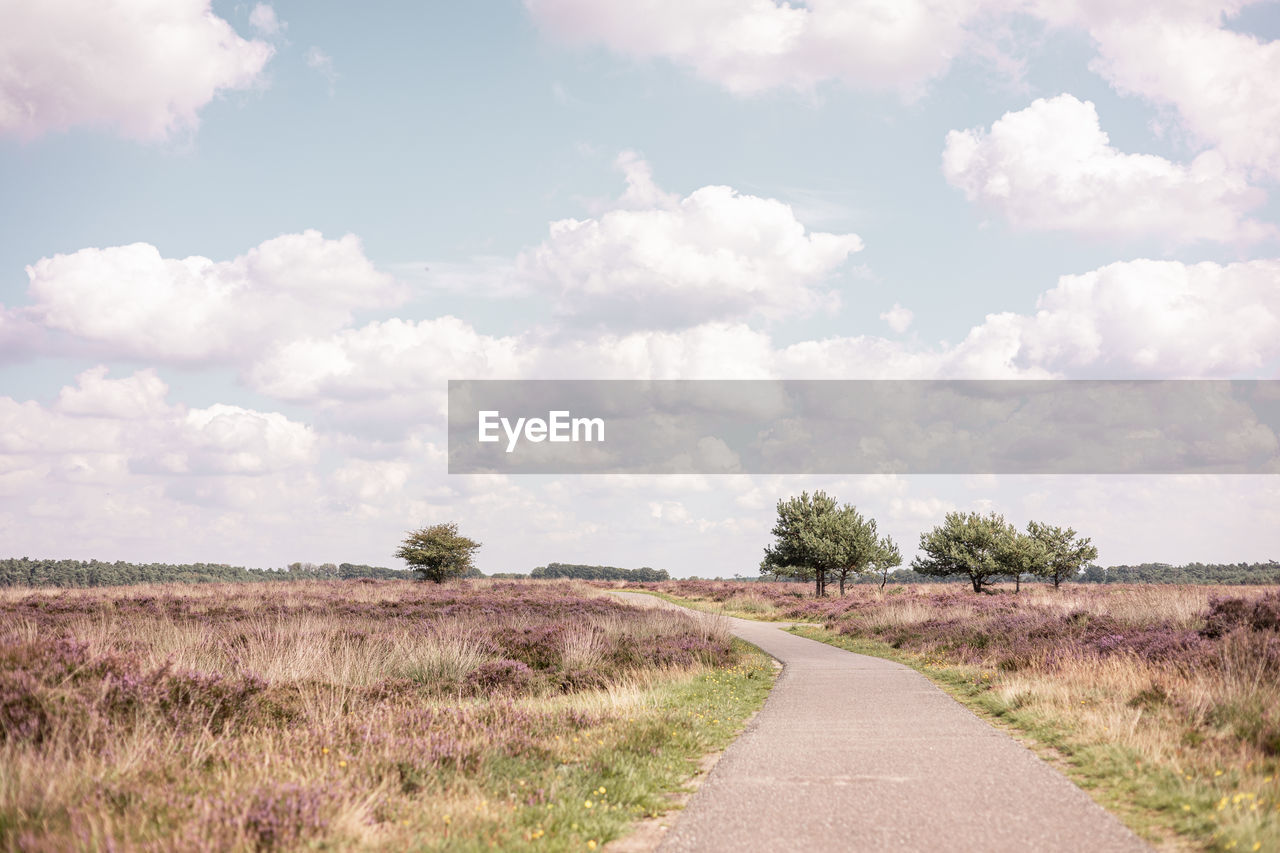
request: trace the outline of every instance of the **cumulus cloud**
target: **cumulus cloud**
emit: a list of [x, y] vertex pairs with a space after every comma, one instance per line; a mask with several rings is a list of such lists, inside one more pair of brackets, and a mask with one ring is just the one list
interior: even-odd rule
[[179, 260], [163, 258], [155, 247], [145, 243], [102, 249], [92, 248], [40, 260], [28, 267], [30, 304], [22, 311], [46, 327], [95, 345], [114, 356], [137, 357], [169, 362], [249, 359], [274, 342], [337, 329], [350, 322], [353, 310], [395, 304], [404, 296], [402, 289], [389, 275], [378, 271], [364, 255], [360, 241], [352, 234], [333, 241], [312, 230], [270, 239], [231, 261], [217, 262], [198, 255]]
[[1230, 377], [1257, 373], [1280, 354], [1280, 261], [1264, 260], [1226, 264], [1138, 260], [1112, 264], [1087, 273], [1062, 277], [1056, 287], [1039, 297], [1036, 315], [1018, 319], [1020, 344], [1016, 360], [1068, 375], [1168, 378]]
[[0, 396], [0, 458], [9, 474], [22, 471], [57, 478], [65, 474], [76, 480], [94, 479], [106, 481], [132, 474], [258, 475], [292, 469], [315, 462], [318, 438], [311, 428], [279, 414], [222, 404], [197, 409], [167, 402], [168, 386], [150, 369], [122, 379], [108, 379], [106, 367], [100, 366], [81, 373], [75, 386], [64, 387], [52, 407]]
[[1091, 66], [1123, 93], [1135, 94], [1173, 107], [1195, 137], [1222, 152], [1232, 167], [1252, 169], [1273, 179], [1280, 178], [1280, 94], [1273, 82], [1280, 78], [1280, 41], [1262, 42], [1257, 37], [1227, 30], [1217, 23], [1197, 20], [1165, 21], [1144, 18], [1096, 27], [1090, 30], [1099, 46], [1099, 57]]
[[1032, 230], [1064, 230], [1101, 236], [1157, 237], [1174, 242], [1239, 242], [1256, 240], [1275, 234], [1275, 228], [1247, 218], [1245, 212], [1266, 200], [1262, 191], [1249, 186], [1241, 172], [1231, 170], [1217, 151], [1205, 151], [1186, 166], [1156, 156], [1122, 153], [1111, 145], [1092, 103], [1064, 94], [1051, 99], [1038, 99], [1023, 111], [1007, 113], [986, 130], [950, 131], [943, 156], [943, 172], [949, 183], [963, 191], [968, 199], [998, 211], [1015, 227]]
[[0, 131], [27, 139], [81, 125], [108, 127], [131, 139], [157, 141], [198, 125], [198, 113], [222, 90], [244, 89], [256, 85], [274, 49], [265, 42], [241, 38], [225, 20], [212, 13], [209, 0], [115, 0], [111, 2], [81, 2], [77, 0], [48, 0], [44, 2], [7, 4], [0, 33]]
[[886, 312], [880, 314], [880, 319], [886, 322], [893, 331], [900, 334], [906, 331], [912, 323], [914, 316], [912, 311], [896, 303]]
[[416, 419], [438, 419], [444, 412], [445, 383], [451, 378], [550, 379], [707, 379], [804, 378], [918, 379], [1081, 378], [1203, 378], [1259, 375], [1280, 353], [1280, 261], [1267, 260], [1227, 264], [1135, 260], [1063, 277], [1039, 298], [1035, 314], [992, 313], [956, 343], [928, 346], [875, 336], [838, 336], [780, 345], [766, 332], [738, 323], [708, 323], [682, 330], [642, 330], [569, 339], [530, 332], [515, 336], [491, 336], [452, 316], [414, 323], [392, 320], [295, 341], [258, 360], [247, 376], [258, 391], [291, 401], [333, 409], [402, 430]]
[[776, 200], [743, 195], [725, 186], [705, 186], [682, 198], [663, 192], [654, 184], [648, 164], [628, 151], [618, 161], [627, 178], [627, 189], [617, 206], [594, 218], [553, 221], [547, 240], [522, 254], [516, 264], [522, 275], [556, 297], [559, 314], [585, 322], [605, 321], [609, 327], [678, 328], [755, 316], [770, 319], [807, 313], [837, 300], [827, 288], [829, 279], [862, 244], [858, 235], [808, 232], [789, 206]]
[[639, 58], [660, 57], [691, 68], [699, 75], [741, 95], [782, 88], [806, 91], [828, 79], [867, 89], [897, 89], [914, 94], [927, 81], [945, 72], [970, 39], [966, 26], [989, 4], [976, 0], [812, 0], [803, 6], [766, 0], [649, 0], [641, 5], [607, 0], [525, 0], [526, 7], [543, 30], [573, 43], [602, 44], [622, 54]]
[[1188, 128], [1204, 145], [1221, 151], [1230, 169], [1253, 169], [1280, 178], [1280, 91], [1271, 83], [1280, 77], [1280, 43], [1226, 29], [1223, 21], [1252, 3], [1248, 0], [1181, 0], [1161, 3], [1034, 0], [814, 0], [802, 5], [769, 0], [646, 0], [641, 6], [621, 0], [525, 0], [525, 6], [542, 30], [569, 43], [601, 45], [628, 57], [668, 59], [738, 95], [777, 89], [808, 91], [828, 80], [856, 88], [897, 89], [911, 95], [946, 72], [961, 55], [989, 61], [1016, 79], [1023, 65], [982, 33], [999, 33], [1021, 15], [1054, 27], [1086, 31], [1099, 51], [1090, 67], [1123, 93], [1134, 94], [1173, 108]]

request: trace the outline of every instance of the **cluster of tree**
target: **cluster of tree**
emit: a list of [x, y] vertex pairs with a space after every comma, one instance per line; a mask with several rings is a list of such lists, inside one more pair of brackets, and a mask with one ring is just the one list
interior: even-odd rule
[[154, 583], [249, 582], [310, 579], [341, 579], [354, 578], [407, 579], [413, 577], [410, 572], [387, 568], [346, 563], [334, 564], [292, 563], [287, 569], [254, 569], [222, 564], [137, 564], [120, 561], [116, 562], [32, 559], [24, 558], [0, 559], [0, 587], [27, 586], [48, 586], [76, 588]]
[[535, 568], [530, 572], [529, 577], [535, 579], [546, 579], [569, 578], [589, 580], [612, 580], [646, 582], [654, 582], [670, 580], [670, 575], [666, 570], [643, 567], [636, 569], [628, 569], [610, 566], [605, 566], [553, 563]]
[[919, 547], [923, 554], [912, 561], [911, 568], [919, 574], [938, 577], [957, 576], [967, 577], [976, 593], [1003, 576], [1013, 577], [1017, 591], [1024, 575], [1049, 579], [1056, 587], [1064, 580], [1074, 580], [1085, 565], [1096, 559], [1098, 552], [1088, 539], [1071, 530], [1030, 521], [1024, 534], [995, 512], [989, 514], [952, 512], [947, 514], [943, 524], [921, 535]]
[[890, 569], [901, 564], [902, 556], [892, 538], [878, 534], [875, 520], [863, 517], [852, 504], [841, 505], [824, 491], [778, 501], [778, 519], [772, 530], [776, 542], [767, 547], [760, 568], [761, 574], [776, 579], [813, 580], [817, 596], [826, 596], [828, 580], [833, 578], [838, 582], [840, 594], [844, 594], [846, 583], [865, 573], [880, 573], [882, 586]]
[[[998, 514], [948, 513], [943, 524], [920, 536], [920, 555], [913, 560], [909, 572], [893, 572], [895, 581], [966, 579], [977, 593], [1000, 579], [1011, 578], [1018, 590], [1024, 577], [1034, 577], [1058, 585], [1064, 580], [1076, 580], [1082, 568], [1097, 557], [1097, 549], [1072, 529], [1031, 522], [1022, 533]], [[890, 537], [878, 534], [875, 520], [863, 517], [852, 504], [841, 504], [822, 491], [778, 501], [778, 519], [773, 529], [774, 543], [766, 547], [760, 575], [776, 579], [813, 580], [817, 596], [826, 595], [828, 579], [835, 578], [843, 595], [847, 583], [876, 577], [883, 588], [892, 570], [903, 562], [898, 548]]]

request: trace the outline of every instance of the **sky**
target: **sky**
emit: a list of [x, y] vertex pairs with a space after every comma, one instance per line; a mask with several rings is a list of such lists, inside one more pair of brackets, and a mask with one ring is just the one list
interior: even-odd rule
[[1165, 3], [1023, 0], [482, 0], [470, 3], [241, 3], [192, 0], [0, 0], [0, 401], [0, 556], [281, 566], [294, 561], [397, 564], [392, 555], [407, 530], [447, 520], [484, 544], [476, 559], [482, 571], [525, 571], [551, 561], [665, 568], [675, 576], [755, 575], [780, 497], [822, 488], [873, 517], [911, 556], [920, 535], [953, 510], [1000, 511], [1011, 521], [1070, 525], [1095, 541], [1101, 564], [1280, 559], [1280, 484], [1274, 476], [450, 476], [446, 469], [445, 391], [448, 379], [1031, 378], [1280, 378], [1280, 3], [1237, 0], [1174, 0]]

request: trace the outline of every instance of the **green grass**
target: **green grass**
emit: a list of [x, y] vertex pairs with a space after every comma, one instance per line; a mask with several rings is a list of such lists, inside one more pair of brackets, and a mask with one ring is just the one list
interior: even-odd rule
[[449, 800], [434, 802], [427, 811], [404, 817], [407, 822], [389, 846], [428, 850], [590, 850], [626, 834], [636, 821], [663, 814], [673, 808], [672, 794], [684, 790], [705, 755], [724, 749], [763, 703], [777, 675], [771, 658], [742, 642], [742, 663], [727, 669], [713, 670], [650, 688], [642, 703], [629, 702], [627, 710], [548, 746], [543, 758], [488, 762], [481, 775], [460, 789], [458, 778], [448, 782]]
[[[1063, 713], [1056, 713], [1030, 689], [1018, 693], [1000, 689], [1001, 673], [900, 650], [880, 641], [838, 634], [824, 628], [806, 625], [793, 627], [790, 632], [857, 653], [888, 659], [916, 669], [981, 717], [1001, 727], [1050, 762], [1146, 840], [1158, 846], [1173, 849], [1245, 850], [1280, 850], [1275, 804], [1267, 800], [1266, 789], [1251, 778], [1267, 771], [1266, 784], [1275, 781], [1275, 769], [1248, 768], [1254, 772], [1245, 775], [1230, 769], [1182, 773], [1175, 762], [1144, 762], [1138, 750], [1115, 745]], [[1086, 697], [1078, 701], [1084, 706], [1107, 697]]]

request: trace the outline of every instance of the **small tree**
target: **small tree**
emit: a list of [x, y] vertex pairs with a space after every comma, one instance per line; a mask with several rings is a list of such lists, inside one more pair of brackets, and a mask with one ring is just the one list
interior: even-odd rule
[[865, 571], [878, 553], [878, 544], [875, 521], [866, 519], [851, 505], [847, 504], [816, 519], [813, 529], [805, 532], [809, 549], [813, 554], [818, 567], [835, 576], [839, 584], [839, 594], [843, 597], [848, 579]]
[[992, 577], [1006, 573], [996, 556], [1002, 539], [1012, 529], [1002, 516], [993, 512], [986, 516], [975, 512], [967, 513], [952, 512], [947, 514], [943, 524], [926, 533], [921, 534], [919, 547], [925, 556], [917, 556], [912, 563], [912, 569], [921, 574], [938, 577], [960, 574], [967, 574], [975, 592], [981, 592]]
[[1097, 549], [1088, 537], [1081, 537], [1070, 527], [1065, 529], [1032, 521], [1028, 525], [1028, 536], [1039, 542], [1046, 552], [1046, 560], [1038, 573], [1052, 580], [1056, 590], [1062, 581], [1076, 578], [1083, 567], [1095, 560], [1098, 555]]
[[760, 567], [762, 574], [815, 581], [815, 594], [820, 597], [826, 594], [826, 576], [831, 564], [827, 554], [823, 553], [825, 539], [819, 534], [831, 524], [829, 517], [838, 512], [837, 501], [820, 490], [811, 496], [806, 490], [800, 496], [781, 500], [777, 504], [778, 519], [771, 531], [775, 538], [774, 544], [765, 547], [765, 555]]
[[902, 557], [898, 548], [891, 538], [887, 535], [878, 542], [878, 551], [871, 563], [870, 568], [874, 571], [879, 571], [882, 575], [882, 580], [880, 586], [881, 591], [885, 587], [890, 570], [902, 564]]
[[403, 559], [416, 571], [422, 574], [423, 579], [441, 583], [447, 579], [466, 576], [476, 568], [472, 565], [472, 556], [481, 544], [458, 534], [457, 523], [449, 522], [426, 527], [410, 532], [395, 554], [397, 558]]
[[995, 558], [1006, 574], [1012, 574], [1015, 579], [1015, 593], [1020, 592], [1020, 581], [1023, 574], [1044, 576], [1049, 562], [1049, 554], [1042, 542], [1030, 535], [1021, 534], [1010, 525], [1001, 532], [995, 550]]
[[820, 491], [810, 497], [806, 491], [800, 497], [778, 502], [778, 522], [772, 531], [777, 539], [774, 545], [766, 548], [766, 555], [761, 567], [762, 573], [816, 580], [816, 595], [825, 596], [828, 576], [838, 580], [840, 595], [844, 595], [848, 579], [890, 560], [902, 561], [890, 537], [878, 538], [875, 520], [863, 517], [852, 504], [837, 505], [835, 499]]

